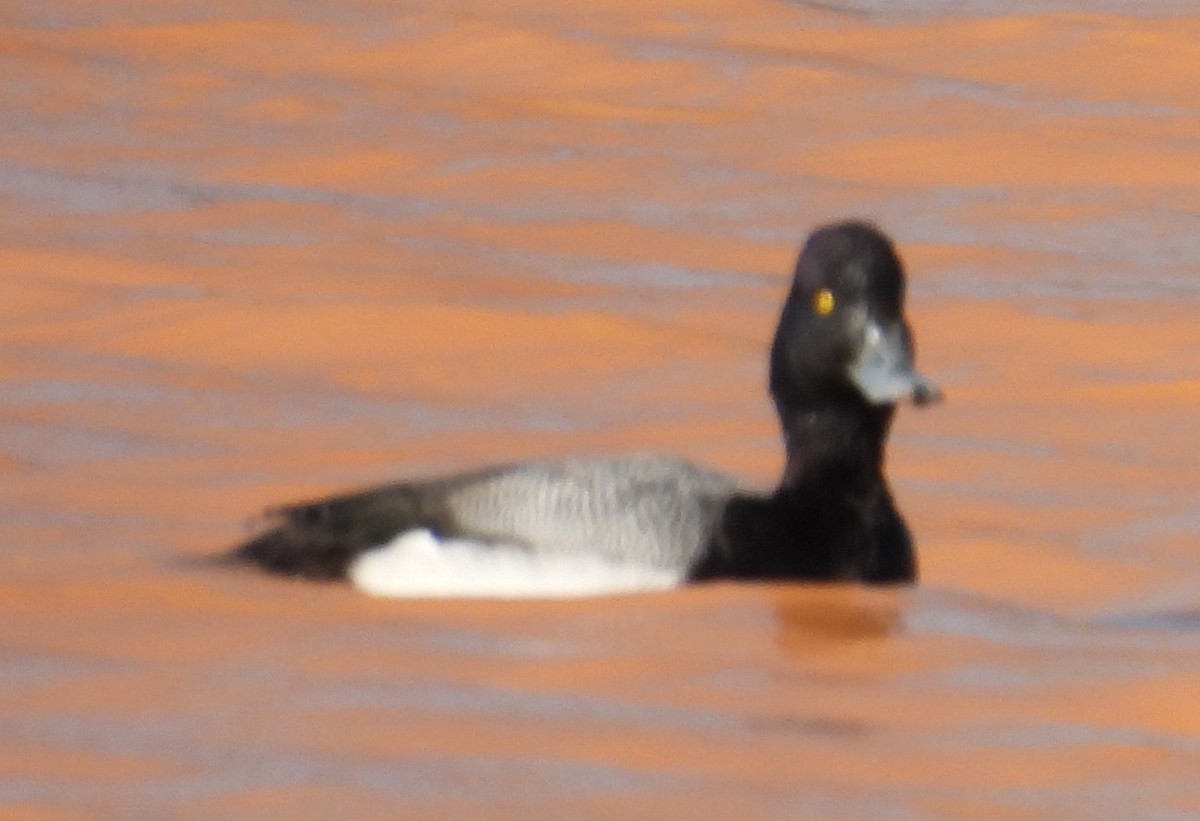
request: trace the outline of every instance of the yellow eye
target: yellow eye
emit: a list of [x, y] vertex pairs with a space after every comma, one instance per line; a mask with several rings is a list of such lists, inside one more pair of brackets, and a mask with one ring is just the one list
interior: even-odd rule
[[835, 306], [835, 299], [831, 290], [827, 288], [821, 288], [815, 295], [813, 301], [813, 307], [817, 314], [822, 315], [827, 315], [832, 312]]

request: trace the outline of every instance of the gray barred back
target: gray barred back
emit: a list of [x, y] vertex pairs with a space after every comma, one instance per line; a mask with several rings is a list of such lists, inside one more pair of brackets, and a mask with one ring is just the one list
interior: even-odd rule
[[423, 489], [441, 496], [436, 503], [446, 511], [453, 534], [521, 544], [538, 553], [585, 554], [667, 568], [686, 567], [706, 548], [725, 502], [740, 486], [735, 478], [679, 459], [654, 455], [641, 455], [624, 458], [597, 460], [574, 459], [521, 463], [433, 483]]

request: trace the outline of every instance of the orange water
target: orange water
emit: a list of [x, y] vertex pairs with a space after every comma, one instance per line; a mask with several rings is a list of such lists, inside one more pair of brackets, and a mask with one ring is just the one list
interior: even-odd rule
[[[1199, 422], [1200, 18], [1179, 3], [1142, 4], [1139, 18], [1014, 2], [988, 4], [992, 17], [947, 17], [934, 1], [882, 17], [885, 6], [703, 0], [565, 6], [540, 0], [481, 3], [90, 3], [50, 0], [0, 10], [0, 593], [0, 818], [509, 818], [1182, 819], [1200, 816]], [[921, 366], [948, 391], [946, 405], [899, 415], [889, 465], [896, 492], [918, 539], [923, 582], [913, 590], [734, 585], [571, 603], [373, 601], [343, 586], [294, 583], [192, 562], [232, 544], [262, 506], [349, 486], [532, 455], [668, 450], [769, 483], [781, 465], [764, 384], [764, 354], [797, 243], [815, 223], [846, 216], [873, 217], [895, 236], [908, 262]]]

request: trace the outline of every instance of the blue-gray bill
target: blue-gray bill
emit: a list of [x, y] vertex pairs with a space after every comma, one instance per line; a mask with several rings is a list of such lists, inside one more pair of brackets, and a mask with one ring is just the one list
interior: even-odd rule
[[917, 406], [936, 403], [943, 398], [942, 392], [929, 380], [915, 370], [910, 335], [902, 322], [894, 322], [884, 325], [868, 319], [863, 326], [862, 339], [858, 354], [851, 363], [849, 371], [852, 382], [869, 402], [879, 405], [908, 401]]

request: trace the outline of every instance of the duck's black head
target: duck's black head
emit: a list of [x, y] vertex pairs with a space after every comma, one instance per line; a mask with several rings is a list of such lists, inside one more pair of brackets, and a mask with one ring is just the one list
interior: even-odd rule
[[732, 577], [912, 582], [917, 567], [910, 532], [896, 508], [883, 473], [884, 446], [897, 401], [925, 404], [939, 398], [937, 390], [914, 370], [911, 335], [904, 315], [905, 276], [891, 241], [874, 226], [858, 221], [823, 226], [811, 235], [801, 251], [770, 354], [770, 386], [787, 444], [786, 466], [778, 489], [768, 496], [739, 494], [726, 505], [712, 547], [691, 571], [692, 578]]
[[914, 369], [911, 334], [904, 315], [905, 274], [891, 241], [872, 224], [843, 221], [814, 231], [801, 251], [771, 351], [769, 386], [785, 431], [789, 453], [788, 472], [794, 480], [799, 472], [841, 458], [877, 468], [895, 404], [906, 399], [920, 405], [938, 400], [940, 393]]

